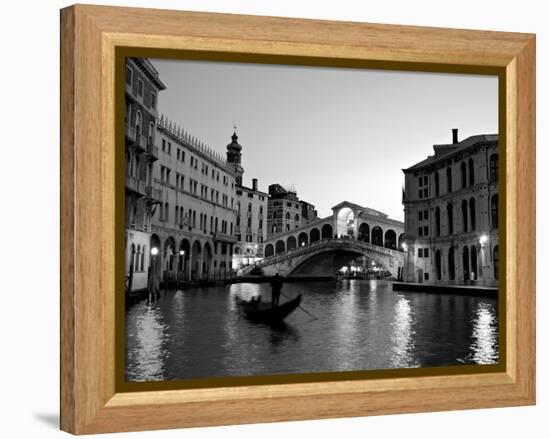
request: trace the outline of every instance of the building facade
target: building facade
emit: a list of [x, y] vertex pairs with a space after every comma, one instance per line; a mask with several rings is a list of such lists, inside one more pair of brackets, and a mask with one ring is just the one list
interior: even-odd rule
[[406, 282], [422, 282], [452, 284], [498, 285], [499, 270], [498, 197], [498, 135], [479, 135], [470, 137], [459, 142], [457, 130], [453, 130], [453, 143], [433, 146], [434, 154], [409, 168], [403, 170], [405, 177], [403, 200], [405, 215], [405, 237], [403, 245], [406, 252], [404, 278]]
[[238, 142], [238, 137], [235, 131], [226, 149], [227, 164], [235, 171], [235, 194], [236, 204], [235, 235], [236, 241], [233, 254], [233, 269], [236, 270], [249, 265], [263, 258], [263, 244], [267, 235], [266, 219], [267, 213], [268, 194], [258, 189], [258, 180], [254, 178], [250, 187], [244, 185], [243, 180], [244, 169], [242, 165], [242, 147]]
[[268, 189], [269, 194], [267, 220], [267, 238], [271, 237], [275, 235], [291, 231], [314, 222], [318, 220], [317, 213], [313, 205], [299, 199], [295, 190], [285, 188], [279, 184], [271, 184]]
[[157, 71], [147, 59], [135, 58], [128, 58], [126, 62], [125, 85], [125, 237], [125, 260], [126, 290], [132, 292], [147, 289], [151, 231], [151, 219], [156, 197], [153, 182], [153, 170], [158, 159], [158, 150], [156, 142], [156, 129], [158, 113], [157, 106], [159, 92], [166, 88], [159, 78]]
[[231, 259], [236, 239], [234, 235], [235, 219], [235, 170], [222, 157], [196, 138], [162, 116], [157, 127], [157, 136], [159, 144], [159, 161], [153, 172], [155, 187], [159, 193], [158, 202], [154, 211], [150, 247], [155, 250], [151, 264], [153, 273], [161, 278], [162, 283], [211, 281], [228, 277], [231, 273]]

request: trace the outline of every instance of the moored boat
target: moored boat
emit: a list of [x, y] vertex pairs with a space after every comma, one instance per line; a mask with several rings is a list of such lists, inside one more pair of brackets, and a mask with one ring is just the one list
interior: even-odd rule
[[276, 323], [280, 322], [296, 309], [301, 304], [301, 294], [295, 298], [279, 305], [274, 307], [270, 303], [261, 301], [259, 298], [246, 301], [236, 296], [237, 303], [241, 308], [245, 316], [251, 320], [264, 323]]

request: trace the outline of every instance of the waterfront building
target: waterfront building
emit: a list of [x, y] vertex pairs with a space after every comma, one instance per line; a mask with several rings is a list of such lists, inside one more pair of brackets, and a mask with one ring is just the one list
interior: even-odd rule
[[236, 235], [237, 243], [234, 247], [233, 262], [233, 268], [237, 270], [243, 267], [254, 263], [264, 257], [264, 243], [267, 237], [267, 222], [268, 194], [258, 189], [258, 179], [252, 179], [252, 186], [236, 185]]
[[235, 197], [236, 201], [235, 237], [237, 242], [234, 246], [233, 259], [233, 269], [237, 270], [253, 263], [263, 258], [263, 244], [267, 235], [266, 223], [268, 194], [258, 189], [258, 179], [253, 178], [251, 187], [245, 186], [243, 182], [244, 169], [242, 165], [242, 147], [238, 142], [238, 135], [234, 132], [229, 143], [226, 148], [227, 163], [235, 172]]
[[454, 128], [452, 144], [433, 145], [434, 154], [422, 161], [404, 170], [405, 182], [403, 197], [405, 216], [405, 234], [404, 249], [406, 253], [404, 279], [408, 282], [421, 282], [453, 284], [498, 285], [499, 265], [498, 202], [498, 135], [476, 135], [458, 142], [458, 131]]
[[158, 149], [156, 145], [157, 106], [159, 92], [166, 89], [154, 67], [146, 58], [127, 58], [125, 73], [125, 229], [125, 264], [126, 290], [133, 292], [147, 289], [150, 252], [151, 222], [152, 209], [156, 200], [153, 185], [153, 172], [154, 164], [158, 159]]
[[150, 247], [156, 249], [151, 265], [153, 273], [159, 276], [163, 283], [170, 284], [181, 282], [197, 282], [224, 279], [231, 275], [231, 258], [236, 240], [234, 232], [235, 220], [235, 168], [221, 155], [171, 121], [161, 117], [157, 126], [157, 135], [160, 146], [158, 166], [154, 170], [154, 184], [159, 194], [153, 217], [151, 242]]
[[316, 211], [315, 206], [305, 201], [301, 200], [299, 201], [301, 208], [301, 213], [300, 226], [305, 226], [314, 222], [319, 219], [317, 209]]
[[295, 190], [290, 188], [286, 188], [279, 184], [271, 184], [268, 189], [269, 194], [268, 205], [267, 228], [267, 236], [271, 237], [278, 234], [288, 232], [309, 224], [317, 220], [317, 213], [313, 205], [299, 199]]

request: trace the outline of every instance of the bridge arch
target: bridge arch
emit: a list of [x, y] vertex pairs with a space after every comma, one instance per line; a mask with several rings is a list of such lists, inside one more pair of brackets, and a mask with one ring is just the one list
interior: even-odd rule
[[362, 222], [359, 227], [358, 230], [358, 240], [365, 242], [370, 242], [370, 228], [367, 222]]
[[275, 250], [276, 254], [282, 253], [285, 252], [285, 243], [283, 240], [279, 239], [276, 243], [275, 246]]
[[291, 276], [296, 277], [305, 276], [309, 277], [314, 276], [328, 276], [335, 275], [340, 268], [347, 265], [352, 261], [360, 257], [365, 256], [370, 260], [374, 261], [386, 271], [390, 273], [397, 278], [399, 269], [403, 265], [402, 260], [398, 260], [391, 263], [389, 258], [385, 255], [369, 249], [353, 248], [333, 248], [322, 246], [317, 250], [297, 259], [295, 264], [287, 269], [285, 276]]
[[383, 246], [383, 232], [380, 226], [376, 226], [372, 228], [371, 237], [371, 243], [374, 245]]
[[297, 247], [297, 242], [295, 237], [293, 236], [291, 236], [287, 238], [286, 247], [287, 251], [294, 249]]
[[309, 241], [308, 233], [302, 232], [298, 235], [298, 245], [301, 247], [305, 245], [308, 245]]
[[274, 247], [272, 244], [268, 244], [265, 246], [264, 253], [264, 257], [269, 257], [274, 255]]
[[353, 235], [353, 226], [355, 218], [355, 215], [352, 209], [348, 207], [343, 207], [338, 211], [337, 216], [337, 234], [339, 237], [344, 236]]
[[384, 239], [384, 247], [387, 248], [394, 250], [397, 248], [397, 238], [396, 233], [393, 229], [389, 229], [385, 232]]
[[315, 228], [312, 228], [310, 231], [310, 243], [312, 243], [320, 240], [320, 234], [319, 229]]
[[329, 224], [325, 224], [322, 226], [321, 233], [322, 239], [332, 238], [333, 236], [333, 229], [331, 225]]

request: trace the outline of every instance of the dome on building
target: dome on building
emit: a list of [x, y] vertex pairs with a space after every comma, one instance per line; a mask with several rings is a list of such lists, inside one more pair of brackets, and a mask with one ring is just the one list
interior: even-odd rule
[[242, 150], [242, 146], [238, 143], [238, 137], [236, 133], [237, 132], [234, 132], [231, 138], [232, 140], [232, 142], [227, 145], [228, 152], [229, 151], [240, 151]]

